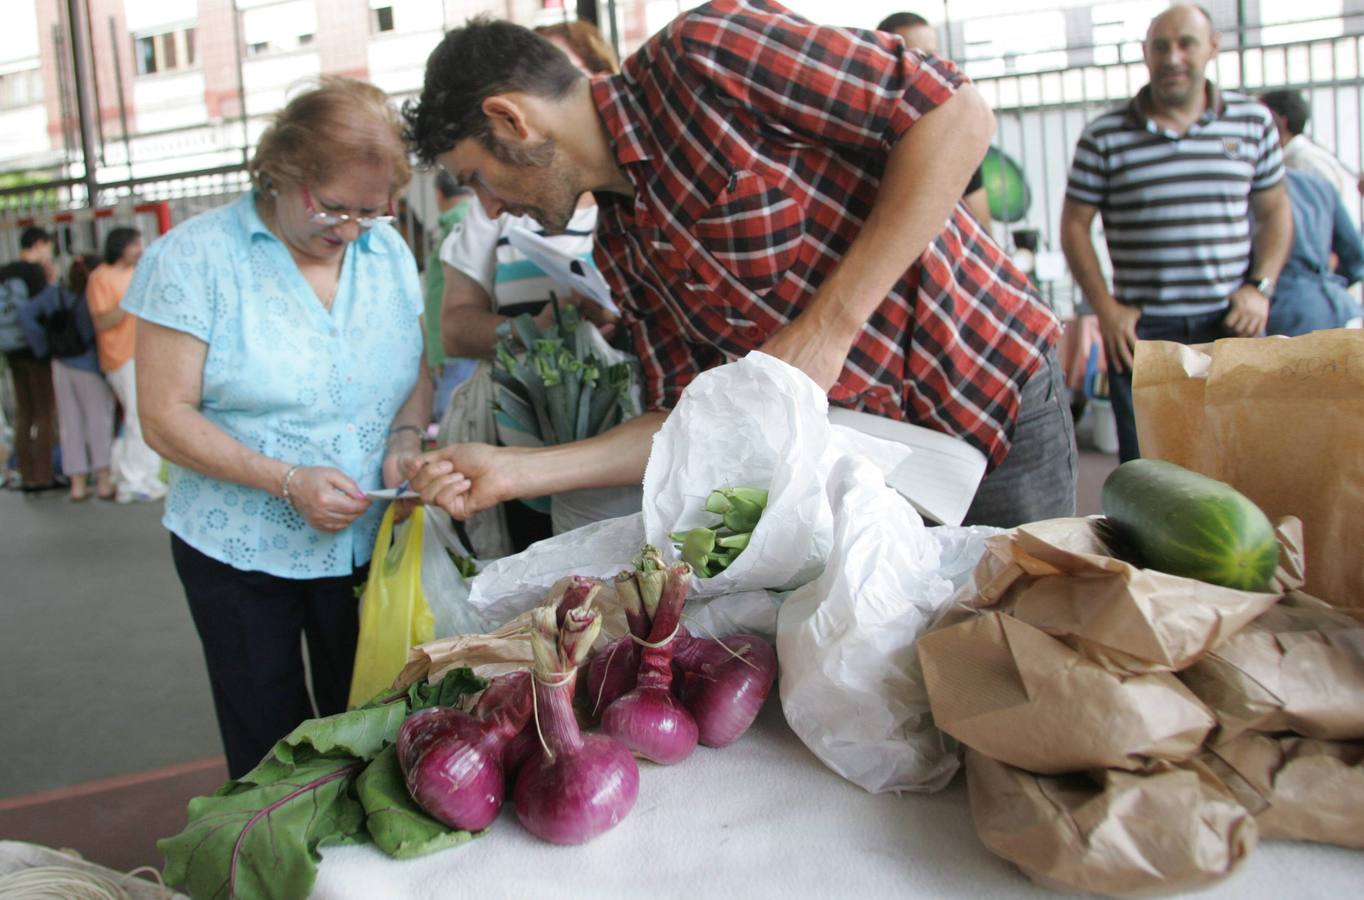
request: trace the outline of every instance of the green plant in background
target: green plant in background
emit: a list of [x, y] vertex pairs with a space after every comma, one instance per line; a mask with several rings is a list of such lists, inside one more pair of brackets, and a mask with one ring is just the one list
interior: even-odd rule
[[55, 178], [51, 175], [29, 172], [18, 171], [14, 172], [0, 172], [0, 191], [9, 189], [33, 186], [34, 190], [0, 195], [0, 211], [18, 211], [36, 208], [47, 209], [55, 209], [60, 201], [56, 188], [49, 186]]

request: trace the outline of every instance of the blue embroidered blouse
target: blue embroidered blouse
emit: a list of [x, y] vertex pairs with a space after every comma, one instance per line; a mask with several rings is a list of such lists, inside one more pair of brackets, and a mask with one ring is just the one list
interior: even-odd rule
[[[414, 385], [423, 343], [420, 321], [423, 301], [414, 258], [397, 231], [381, 224], [347, 246], [331, 312], [321, 305], [284, 245], [267, 228], [256, 211], [254, 190], [228, 205], [189, 219], [147, 248], [124, 300], [124, 307], [144, 320], [192, 335], [208, 345], [203, 374], [201, 413], [236, 440], [264, 455], [291, 463], [336, 467], [366, 489], [381, 487], [381, 469], [390, 423]], [[346, 529], [333, 535], [313, 529], [287, 502], [268, 493], [173, 465], [164, 519], [166, 527], [200, 552], [240, 569], [299, 579], [347, 575], [370, 559], [382, 509], [378, 503]]]

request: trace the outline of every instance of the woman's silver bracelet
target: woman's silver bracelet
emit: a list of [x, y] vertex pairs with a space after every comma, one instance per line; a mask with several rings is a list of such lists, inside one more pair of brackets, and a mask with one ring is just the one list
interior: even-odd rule
[[409, 424], [405, 424], [390, 429], [388, 433], [388, 439], [390, 440], [395, 436], [405, 431], [413, 431], [418, 437], [419, 441], [425, 437], [425, 431], [419, 426]]
[[290, 483], [293, 476], [299, 469], [303, 467], [301, 464], [293, 464], [288, 469], [283, 477], [282, 486], [282, 498], [293, 506], [293, 502], [290, 490]]

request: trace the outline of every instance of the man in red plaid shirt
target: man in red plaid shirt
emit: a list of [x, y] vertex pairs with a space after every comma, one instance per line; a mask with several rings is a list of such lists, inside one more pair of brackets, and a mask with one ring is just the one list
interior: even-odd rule
[[1075, 452], [1070, 418], [1052, 349], [1058, 324], [1005, 254], [957, 202], [989, 144], [994, 119], [987, 105], [950, 63], [906, 49], [899, 37], [810, 24], [769, 0], [717, 0], [680, 16], [629, 59], [621, 76], [585, 79], [550, 44], [507, 22], [476, 21], [449, 33], [429, 59], [421, 100], [404, 111], [415, 150], [473, 188], [489, 213], [529, 214], [550, 232], [564, 228], [581, 193], [592, 190], [600, 206], [594, 257], [626, 313], [645, 376], [646, 414], [594, 439], [535, 451], [464, 444], [429, 454], [411, 481], [424, 498], [463, 519], [499, 501], [585, 487], [640, 483], [653, 435], [695, 374], [760, 349], [801, 369], [828, 392], [830, 403], [919, 424], [962, 438], [986, 454], [990, 467], [966, 521], [1004, 525], [1074, 513]]

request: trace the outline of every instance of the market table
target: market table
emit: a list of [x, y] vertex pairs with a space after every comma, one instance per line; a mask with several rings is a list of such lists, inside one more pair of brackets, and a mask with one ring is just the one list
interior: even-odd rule
[[[565, 848], [539, 842], [519, 826], [509, 801], [488, 835], [461, 847], [411, 861], [393, 861], [372, 845], [326, 848], [313, 897], [328, 900], [387, 898], [520, 898], [556, 896], [605, 898], [676, 897], [1000, 897], [1051, 896], [982, 846], [973, 829], [963, 778], [939, 794], [871, 795], [834, 774], [809, 752], [785, 723], [774, 694], [749, 734], [724, 751], [701, 748], [675, 768], [642, 763], [639, 800], [624, 823], [584, 846]], [[1364, 880], [1364, 853], [1323, 845], [1277, 841], [1262, 843], [1237, 873], [1198, 898], [1356, 897]]]

